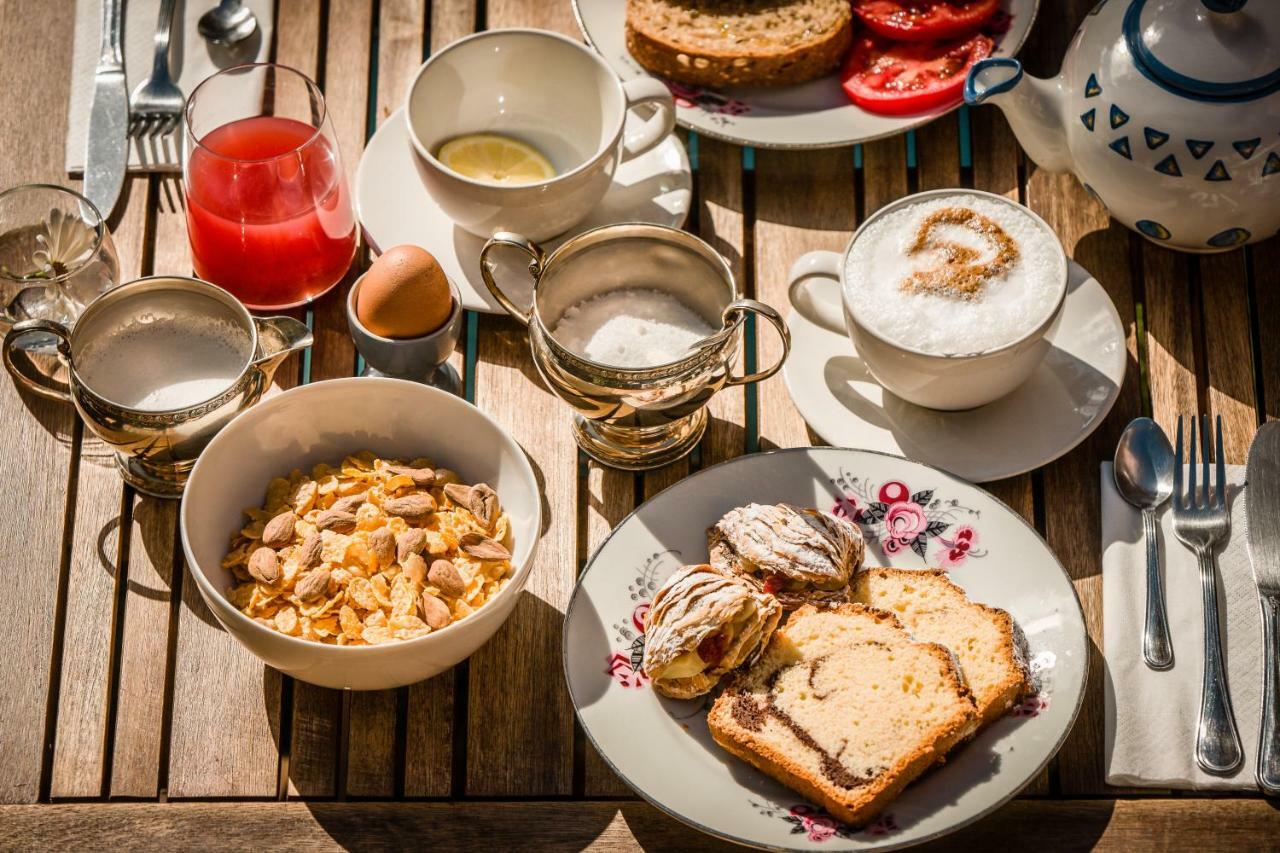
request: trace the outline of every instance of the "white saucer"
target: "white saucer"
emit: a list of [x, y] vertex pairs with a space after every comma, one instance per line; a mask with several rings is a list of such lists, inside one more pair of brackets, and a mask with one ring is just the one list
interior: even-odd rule
[[[1050, 339], [1054, 346], [1031, 379], [1008, 396], [974, 410], [945, 412], [916, 407], [885, 391], [867, 372], [845, 333], [820, 326], [794, 309], [788, 319], [794, 342], [783, 373], [793, 401], [808, 424], [826, 442], [837, 447], [855, 447], [898, 454], [943, 469], [972, 482], [989, 482], [1033, 470], [1067, 453], [1098, 427], [1116, 401], [1127, 365], [1125, 331], [1115, 307], [1104, 288], [1086, 271], [1072, 260], [1063, 317]], [[820, 290], [836, 300], [839, 292], [833, 287]]]
[[[419, 179], [402, 109], [392, 114], [368, 142], [356, 172], [355, 195], [357, 213], [367, 240], [375, 251], [406, 243], [420, 246], [431, 252], [441, 264], [445, 273], [458, 284], [464, 308], [485, 313], [505, 313], [488, 291], [480, 275], [478, 257], [485, 240], [459, 228], [437, 206]], [[601, 225], [622, 222], [648, 222], [678, 228], [684, 224], [690, 206], [692, 181], [687, 153], [680, 139], [674, 134], [652, 150], [618, 165], [610, 190], [588, 217], [568, 232], [541, 245], [548, 252], [575, 235]]]

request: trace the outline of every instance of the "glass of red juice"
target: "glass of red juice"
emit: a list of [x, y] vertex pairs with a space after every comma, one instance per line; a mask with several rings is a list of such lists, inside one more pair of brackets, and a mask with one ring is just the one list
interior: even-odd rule
[[227, 289], [252, 310], [278, 310], [308, 303], [331, 289], [347, 272], [356, 250], [356, 220], [337, 141], [322, 93], [314, 82], [296, 70], [269, 62], [228, 68], [206, 79], [192, 93], [186, 105], [185, 156], [184, 167], [187, 221], [193, 266], [197, 276]]

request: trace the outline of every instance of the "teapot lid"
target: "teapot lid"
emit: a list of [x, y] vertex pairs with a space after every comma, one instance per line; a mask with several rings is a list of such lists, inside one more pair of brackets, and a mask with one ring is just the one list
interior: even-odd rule
[[1248, 101], [1280, 91], [1280, 1], [1262, 0], [1249, 4], [1247, 0], [1132, 0], [1123, 18], [1123, 34], [1137, 67], [1152, 82], [1183, 97], [1209, 101]]

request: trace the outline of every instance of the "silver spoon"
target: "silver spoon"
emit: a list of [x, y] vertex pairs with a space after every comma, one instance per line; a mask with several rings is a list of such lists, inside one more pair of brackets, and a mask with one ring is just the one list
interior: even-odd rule
[[1147, 559], [1147, 592], [1143, 650], [1145, 662], [1152, 669], [1163, 670], [1173, 666], [1173, 654], [1159, 569], [1160, 559], [1156, 510], [1170, 498], [1173, 489], [1174, 455], [1170, 442], [1161, 428], [1151, 418], [1141, 417], [1132, 421], [1124, 430], [1115, 453], [1113, 472], [1115, 484], [1122, 497], [1130, 504], [1142, 512]]
[[251, 10], [241, 4], [241, 0], [221, 0], [218, 6], [203, 14], [198, 21], [198, 32], [208, 41], [228, 46], [238, 43], [252, 35], [258, 26], [256, 17]]

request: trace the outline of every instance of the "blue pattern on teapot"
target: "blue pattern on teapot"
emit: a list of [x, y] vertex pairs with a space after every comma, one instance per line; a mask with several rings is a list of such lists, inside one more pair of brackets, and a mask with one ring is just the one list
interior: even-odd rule
[[1102, 0], [1088, 15], [1072, 41], [1058, 77], [1046, 80], [1025, 75], [1018, 60], [998, 56], [975, 63], [965, 83], [965, 101], [972, 105], [989, 102], [1001, 107], [1026, 153], [1043, 169], [1072, 172], [1104, 203], [1115, 218], [1154, 242], [1188, 251], [1224, 251], [1280, 232], [1280, 1], [1261, 0]]

